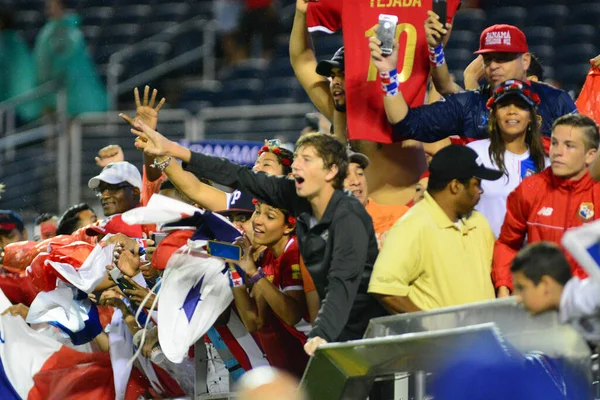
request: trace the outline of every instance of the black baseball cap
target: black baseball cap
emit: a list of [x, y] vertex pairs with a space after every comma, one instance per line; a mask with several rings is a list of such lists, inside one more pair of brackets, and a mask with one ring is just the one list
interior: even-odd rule
[[341, 47], [336, 51], [331, 60], [323, 60], [318, 63], [316, 69], [317, 74], [327, 77], [331, 76], [332, 68], [339, 68], [340, 70], [344, 70], [344, 47]]
[[360, 168], [364, 169], [363, 170], [367, 168], [370, 163], [370, 161], [368, 157], [364, 154], [363, 153], [355, 152], [350, 149], [348, 149], [348, 155], [349, 163], [354, 163], [359, 164]]
[[449, 181], [453, 179], [463, 180], [474, 177], [484, 180], [488, 180], [493, 181], [498, 179], [503, 175], [502, 171], [484, 167], [475, 151], [468, 147], [461, 145], [449, 145], [436, 153], [433, 157], [429, 167], [430, 175], [430, 180], [443, 181]]

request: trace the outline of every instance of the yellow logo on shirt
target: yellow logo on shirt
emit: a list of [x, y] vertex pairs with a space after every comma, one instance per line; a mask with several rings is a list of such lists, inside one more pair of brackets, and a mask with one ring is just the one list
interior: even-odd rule
[[373, 8], [377, 7], [377, 8], [400, 7], [421, 7], [421, 0], [370, 0], [370, 6]]
[[301, 279], [301, 275], [300, 268], [299, 264], [294, 264], [291, 266], [292, 274], [292, 278], [296, 280], [297, 280]]

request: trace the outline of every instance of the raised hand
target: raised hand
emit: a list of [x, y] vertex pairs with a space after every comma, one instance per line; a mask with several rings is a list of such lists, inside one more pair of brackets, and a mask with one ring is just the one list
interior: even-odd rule
[[123, 301], [124, 296], [117, 291], [113, 289], [108, 289], [103, 291], [98, 302], [99, 305], [104, 306], [109, 306], [114, 307], [120, 309], [124, 313], [128, 311], [126, 304]]
[[158, 113], [165, 103], [166, 99], [163, 97], [155, 108], [154, 106], [158, 92], [155, 88], [152, 92], [152, 95], [150, 99], [148, 98], [150, 89], [150, 87], [146, 84], [144, 91], [143, 103], [140, 100], [139, 92], [137, 88], [134, 89], [134, 95], [136, 106], [136, 115], [134, 119], [132, 119], [128, 116], [124, 114], [119, 115], [128, 122], [133, 127], [136, 121], [141, 121], [153, 129], [157, 129]]
[[443, 38], [447, 34], [449, 29], [451, 28], [451, 24], [447, 23], [443, 24], [439, 19], [438, 15], [432, 11], [427, 12], [428, 17], [425, 22], [425, 28], [426, 38], [428, 45], [432, 47], [436, 47], [442, 44]]
[[131, 251], [125, 249], [125, 244], [121, 243], [115, 246], [114, 253], [114, 260], [117, 266], [121, 271], [124, 274], [131, 277], [136, 275], [139, 271], [139, 256], [134, 255]]
[[479, 55], [467, 66], [463, 73], [464, 81], [465, 85], [465, 89], [470, 90], [475, 89], [479, 86], [479, 82], [484, 75], [484, 67], [483, 56]]
[[[135, 146], [149, 155], [154, 156], [159, 156], [168, 155], [167, 152], [173, 143], [168, 139], [150, 127], [142, 121], [136, 121], [133, 126], [135, 127], [130, 130], [133, 134], [138, 136], [135, 142]], [[124, 114], [120, 114], [120, 116], [126, 119]]]
[[[124, 293], [127, 295], [131, 302], [135, 303], [139, 305], [144, 299], [148, 294], [150, 290], [141, 286], [136, 282], [132, 279], [128, 277], [123, 278], [135, 289], [123, 289]], [[144, 305], [144, 308], [150, 309], [155, 297], [155, 293], [152, 293], [148, 300]]]
[[316, 336], [308, 340], [304, 346], [305, 351], [309, 356], [313, 356], [315, 352], [320, 345], [327, 344], [328, 342], [320, 337]]
[[296, 0], [296, 10], [297, 12], [302, 14], [306, 14], [307, 8], [309, 1], [310, 0]]
[[98, 166], [103, 168], [110, 163], [115, 162], [120, 162], [125, 161], [123, 152], [122, 148], [118, 145], [109, 145], [104, 147], [98, 151], [98, 155], [95, 159], [95, 161]]
[[600, 55], [598, 55], [590, 60], [590, 64], [591, 63], [593, 67], [598, 68], [600, 68]]
[[398, 60], [398, 42], [394, 40], [392, 54], [386, 57], [382, 55], [381, 46], [381, 41], [375, 36], [369, 37], [369, 47], [371, 51], [371, 59], [374, 65], [379, 72], [388, 72], [396, 68]]

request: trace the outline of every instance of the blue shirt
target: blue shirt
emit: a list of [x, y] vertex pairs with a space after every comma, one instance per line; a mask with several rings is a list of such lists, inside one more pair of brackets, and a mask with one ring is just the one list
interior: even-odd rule
[[[397, 142], [407, 139], [412, 139], [428, 143], [437, 141], [453, 135], [474, 139], [483, 139], [488, 137], [488, 131], [489, 111], [485, 105], [491, 94], [491, 87], [487, 85], [474, 90], [465, 91], [450, 95], [435, 103], [410, 109], [403, 120], [393, 125], [393, 141]], [[551, 137], [551, 128], [554, 121], [565, 114], [576, 113], [577, 109], [573, 101], [567, 92], [543, 83], [530, 82], [533, 89], [539, 96], [541, 101], [538, 107], [538, 114], [542, 119], [541, 132], [543, 136]]]

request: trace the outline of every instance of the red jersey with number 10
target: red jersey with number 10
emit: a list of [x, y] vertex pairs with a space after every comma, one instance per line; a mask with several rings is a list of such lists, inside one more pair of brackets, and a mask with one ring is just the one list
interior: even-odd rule
[[[319, 31], [333, 33], [343, 28], [345, 60], [346, 107], [349, 139], [354, 140], [366, 140], [384, 143], [392, 143], [392, 130], [385, 114], [381, 85], [376, 69], [370, 61], [370, 51], [368, 45], [368, 38], [374, 35], [374, 28], [378, 23], [380, 14], [396, 15], [398, 19], [396, 38], [399, 42], [399, 51], [398, 70], [400, 89], [407, 103], [413, 108], [424, 103], [430, 65], [424, 26], [428, 10], [432, 10], [432, 0], [319, 0], [308, 4], [307, 25], [310, 32]], [[447, 0], [447, 11], [448, 21], [452, 21], [461, 0]]]

